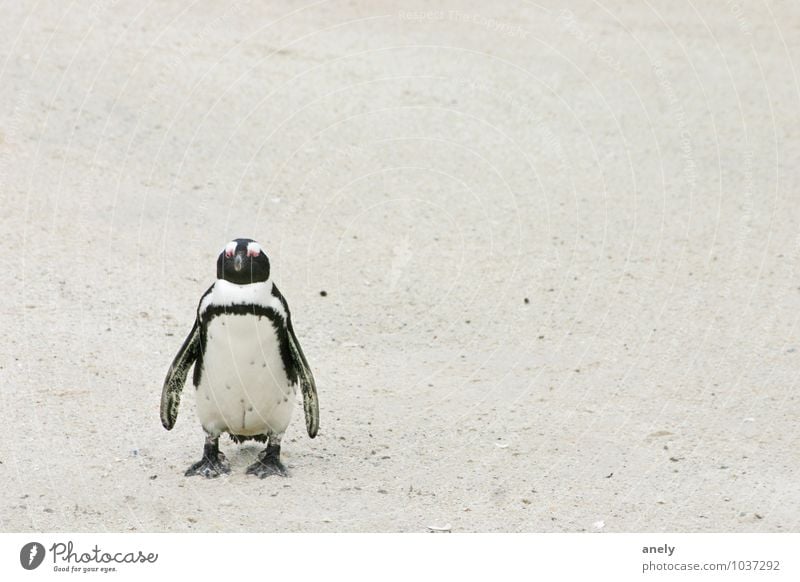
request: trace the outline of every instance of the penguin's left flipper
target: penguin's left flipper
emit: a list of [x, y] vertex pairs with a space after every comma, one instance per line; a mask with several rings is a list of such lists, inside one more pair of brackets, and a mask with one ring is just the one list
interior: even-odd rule
[[310, 438], [314, 438], [317, 434], [319, 426], [319, 407], [315, 381], [309, 365], [294, 331], [290, 313], [287, 302], [276, 286], [273, 285], [272, 293], [280, 300], [286, 313], [286, 327], [288, 334], [291, 355], [301, 386], [307, 431]]
[[307, 431], [310, 438], [314, 438], [317, 434], [319, 426], [319, 409], [318, 400], [315, 382], [313, 375], [300, 345], [296, 337], [289, 319], [288, 326], [291, 352], [294, 358], [303, 397], [303, 404]]
[[196, 319], [193, 327], [177, 354], [170, 367], [163, 385], [160, 410], [162, 425], [168, 430], [172, 429], [176, 421], [182, 392], [189, 370], [198, 358], [200, 343], [199, 321]]

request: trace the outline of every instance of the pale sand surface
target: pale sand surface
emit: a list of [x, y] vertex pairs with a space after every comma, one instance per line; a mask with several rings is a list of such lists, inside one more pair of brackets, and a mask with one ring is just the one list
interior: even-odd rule
[[[434, 14], [427, 3], [351, 2], [4, 2], [0, 22], [0, 267], [2, 271], [0, 378], [3, 436], [0, 440], [1, 531], [420, 531], [449, 524], [454, 531], [798, 531], [800, 523], [800, 399], [796, 388], [800, 363], [800, 114], [800, 9], [795, 2], [577, 2], [565, 13], [558, 2], [447, 2]], [[163, 374], [191, 325], [196, 302], [213, 279], [216, 254], [235, 235], [256, 238], [269, 250], [276, 280], [292, 306], [297, 331], [317, 377], [322, 413], [319, 438], [308, 440], [298, 407], [282, 452], [292, 476], [259, 481], [243, 473], [259, 448], [222, 441], [234, 474], [220, 480], [186, 479], [182, 472], [201, 455], [203, 439], [189, 386], [175, 430], [163, 431], [157, 413]]]

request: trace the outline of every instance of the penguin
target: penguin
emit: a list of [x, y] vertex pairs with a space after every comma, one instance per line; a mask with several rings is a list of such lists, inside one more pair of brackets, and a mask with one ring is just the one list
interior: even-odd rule
[[239, 238], [228, 243], [217, 258], [217, 279], [201, 297], [193, 326], [170, 366], [163, 385], [160, 410], [161, 422], [165, 429], [171, 430], [175, 424], [183, 387], [192, 365], [198, 416], [206, 435], [202, 459], [189, 467], [185, 475], [211, 478], [230, 473], [230, 465], [219, 447], [219, 436], [226, 432], [236, 444], [251, 439], [267, 445], [246, 473], [262, 478], [273, 475], [286, 476], [287, 472], [280, 459], [281, 439], [290, 422], [298, 388], [302, 393], [307, 433], [311, 439], [316, 436], [319, 424], [319, 405], [314, 377], [294, 331], [288, 303], [270, 277], [270, 261], [260, 244], [251, 239]]

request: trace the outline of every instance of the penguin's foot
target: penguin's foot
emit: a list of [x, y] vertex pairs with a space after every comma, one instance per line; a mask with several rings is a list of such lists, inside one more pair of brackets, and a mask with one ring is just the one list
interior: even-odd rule
[[203, 458], [198, 462], [194, 464], [185, 472], [185, 476], [201, 475], [207, 478], [216, 478], [223, 474], [230, 473], [230, 466], [225, 456], [219, 449], [218, 438], [209, 434], [206, 438], [204, 449]]
[[204, 456], [201, 460], [194, 464], [185, 472], [185, 476], [192, 476], [199, 475], [208, 478], [216, 478], [223, 474], [227, 474], [231, 472], [230, 466], [225, 456], [222, 452], [217, 451], [216, 455], [210, 456]]
[[285, 467], [280, 460], [280, 446], [268, 446], [259, 456], [259, 460], [248, 467], [246, 473], [254, 475], [262, 479], [272, 475], [276, 475], [286, 477], [288, 473]]

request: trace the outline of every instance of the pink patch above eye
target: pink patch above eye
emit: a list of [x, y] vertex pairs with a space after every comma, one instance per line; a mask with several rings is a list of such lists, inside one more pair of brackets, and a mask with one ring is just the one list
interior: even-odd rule
[[253, 249], [248, 249], [247, 256], [250, 257], [257, 257], [260, 253], [260, 251]]
[[233, 255], [234, 254], [232, 250], [228, 249], [226, 249], [225, 254], [226, 257], [232, 257]]

